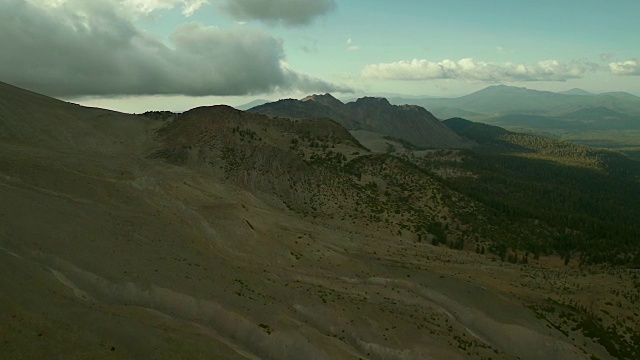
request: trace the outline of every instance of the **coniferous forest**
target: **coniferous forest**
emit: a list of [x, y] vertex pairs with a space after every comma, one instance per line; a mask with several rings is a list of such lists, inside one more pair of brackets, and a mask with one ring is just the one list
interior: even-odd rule
[[451, 119], [444, 122], [458, 133], [482, 145], [474, 150], [464, 151], [464, 161], [455, 165], [478, 176], [476, 177], [455, 177], [442, 180], [455, 189], [480, 202], [497, 215], [494, 219], [506, 219], [517, 222], [523, 226], [550, 226], [554, 231], [543, 242], [538, 239], [528, 242], [525, 238], [518, 244], [500, 244], [500, 239], [495, 239], [497, 248], [508, 246], [535, 253], [556, 253], [567, 260], [576, 259], [582, 264], [599, 264], [624, 265], [640, 267], [640, 163], [616, 152], [594, 149], [579, 145], [538, 136], [512, 133], [500, 128], [459, 119]]

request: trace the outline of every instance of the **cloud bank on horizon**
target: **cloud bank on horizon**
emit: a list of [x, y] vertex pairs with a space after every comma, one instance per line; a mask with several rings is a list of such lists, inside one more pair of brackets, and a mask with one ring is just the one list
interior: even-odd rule
[[[355, 0], [0, 0], [0, 43], [6, 51], [0, 51], [0, 80], [50, 95], [67, 98], [160, 95], [175, 95], [192, 97], [359, 91], [363, 88], [380, 91], [403, 89], [401, 84], [482, 84], [534, 82], [551, 84], [591, 78], [625, 79], [628, 89], [640, 72], [640, 60], [631, 51], [617, 57], [609, 48], [594, 49], [594, 61], [587, 53], [575, 50], [573, 60], [563, 47], [546, 49], [550, 38], [538, 39], [539, 45], [547, 52], [542, 55], [532, 51], [524, 55], [509, 41], [509, 31], [501, 31], [500, 46], [486, 44], [493, 54], [464, 44], [464, 34], [474, 37], [466, 28], [450, 38], [410, 36], [410, 28], [422, 30], [428, 26], [446, 35], [447, 22], [435, 23], [437, 12], [452, 13], [447, 6], [409, 0], [403, 5]], [[475, 31], [510, 18], [503, 16], [492, 22], [473, 12], [466, 22]], [[623, 1], [629, 14], [635, 3]], [[423, 22], [424, 13], [432, 15], [432, 22]], [[609, 25], [616, 24], [621, 20], [611, 18]], [[517, 30], [525, 25], [509, 24]], [[584, 9], [595, 1], [586, 0]], [[438, 51], [424, 51], [429, 46]]]
[[564, 81], [583, 77], [586, 73], [598, 71], [599, 66], [594, 63], [583, 61], [574, 61], [567, 63], [563, 63], [556, 60], [545, 60], [532, 64], [526, 64], [506, 63], [502, 64], [480, 61], [468, 58], [457, 61], [447, 59], [439, 62], [433, 62], [422, 59], [367, 65], [362, 71], [363, 77], [368, 78], [390, 80], [421, 81], [439, 79], [459, 79], [473, 81], [489, 82], [493, 83], [515, 81]]

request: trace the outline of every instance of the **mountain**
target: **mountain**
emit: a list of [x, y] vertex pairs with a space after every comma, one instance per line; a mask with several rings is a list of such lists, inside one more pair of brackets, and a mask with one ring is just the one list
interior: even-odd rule
[[345, 103], [352, 102], [356, 101], [358, 98], [365, 97], [382, 97], [387, 99], [390, 103], [399, 105], [403, 105], [405, 103], [398, 104], [394, 101], [397, 99], [407, 99], [407, 98], [411, 99], [434, 98], [440, 98], [439, 96], [421, 95], [411, 95], [395, 93], [383, 92], [372, 92], [368, 93], [365, 93], [353, 95], [354, 96], [340, 98], [341, 101]]
[[[521, 152], [495, 154], [481, 147], [468, 150], [422, 150], [395, 155], [368, 152], [341, 124], [329, 119], [291, 119], [241, 111], [227, 106], [204, 106], [178, 114], [160, 112], [132, 115], [67, 103], [0, 83], [0, 356], [4, 359], [67, 357], [94, 358], [336, 359], [513, 358], [530, 359], [633, 358], [637, 345], [632, 326], [638, 322], [633, 272], [622, 267], [637, 263], [637, 188], [622, 175], [572, 166], [550, 167], [549, 161], [525, 157]], [[606, 264], [606, 270], [594, 266], [583, 272], [577, 265]], [[609, 319], [612, 303], [619, 318]]]
[[303, 101], [295, 99], [282, 99], [275, 102], [267, 103], [248, 110], [250, 112], [258, 113], [266, 115], [285, 117], [295, 119], [307, 119], [320, 118], [331, 119], [341, 124], [347, 128], [352, 128], [357, 125], [356, 121], [350, 118], [345, 107], [342, 103], [337, 107], [330, 107], [321, 102], [307, 98]]
[[585, 90], [578, 88], [574, 88], [569, 90], [558, 92], [558, 94], [570, 95], [574, 95], [591, 96], [595, 95], [595, 94]]
[[634, 95], [626, 92], [605, 92], [598, 95], [604, 96], [611, 97], [623, 100], [634, 101], [634, 102], [640, 100], [640, 97]]
[[606, 107], [612, 110], [631, 116], [640, 116], [640, 98], [627, 93], [606, 93], [589, 96], [570, 94], [562, 94], [546, 91], [540, 91], [524, 88], [501, 85], [494, 85], [462, 97], [442, 99], [409, 99], [395, 100], [422, 106], [428, 109], [437, 109], [441, 108], [452, 109], [479, 114], [472, 117], [476, 120], [480, 120], [493, 117], [513, 114], [551, 116], [557, 116], [584, 108], [595, 107]]
[[532, 90], [529, 89], [500, 85], [489, 87], [474, 93], [455, 99], [456, 106], [461, 108], [486, 114], [501, 114], [519, 112], [517, 113], [536, 114], [546, 114], [554, 109], [565, 105], [570, 98], [581, 99], [581, 96], [565, 95], [560, 95], [552, 92]]
[[259, 99], [257, 99], [241, 105], [235, 106], [236, 109], [245, 111], [252, 108], [269, 102], [269, 100]]
[[54, 151], [88, 151], [104, 153], [121, 153], [129, 151], [140, 151], [147, 146], [146, 136], [140, 131], [152, 123], [147, 117], [140, 117], [97, 108], [88, 108], [54, 99], [6, 84], [0, 82], [0, 136], [0, 140], [14, 144], [21, 144]]
[[391, 136], [402, 139], [422, 148], [464, 148], [469, 146], [468, 144], [442, 124], [430, 113], [421, 107], [408, 105], [398, 106], [390, 104], [387, 99], [367, 97], [345, 104], [329, 94], [324, 95], [312, 95], [300, 100], [288, 99], [255, 107], [248, 111], [252, 112], [291, 118], [327, 118], [332, 119], [351, 130], [364, 130]]

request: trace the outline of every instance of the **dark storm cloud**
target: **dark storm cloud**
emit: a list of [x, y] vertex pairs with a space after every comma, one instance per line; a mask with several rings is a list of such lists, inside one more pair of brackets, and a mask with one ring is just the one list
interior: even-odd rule
[[23, 0], [3, 0], [0, 4], [0, 80], [54, 96], [179, 94], [195, 96], [216, 95], [244, 95], [278, 90], [339, 91], [346, 89], [297, 73], [283, 65], [284, 56], [282, 44], [267, 33], [242, 27], [231, 29], [220, 29], [189, 22], [177, 28], [170, 37], [170, 46], [139, 30], [112, 0], [69, 0], [58, 6], [35, 5]]
[[336, 8], [336, 4], [334, 0], [223, 0], [220, 8], [237, 20], [243, 21], [252, 20], [257, 20], [269, 23], [281, 23], [286, 26], [295, 26], [308, 25], [318, 17], [323, 15]]

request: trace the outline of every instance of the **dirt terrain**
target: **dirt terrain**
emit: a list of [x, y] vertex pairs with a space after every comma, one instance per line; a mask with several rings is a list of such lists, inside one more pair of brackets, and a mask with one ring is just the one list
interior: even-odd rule
[[619, 323], [618, 318], [637, 325], [635, 273], [623, 270], [582, 270], [560, 266], [547, 259], [532, 265], [505, 264], [490, 256], [438, 247], [403, 236], [392, 236], [356, 223], [349, 226], [298, 214], [267, 193], [252, 191], [229, 181], [223, 173], [202, 165], [178, 166], [148, 156], [163, 147], [156, 133], [166, 122], [69, 104], [0, 84], [0, 309], [0, 357], [7, 359], [33, 358], [66, 359], [108, 358], [228, 359], [615, 359], [599, 342], [555, 318], [560, 309], [583, 306], [598, 314], [608, 308], [605, 323]]

